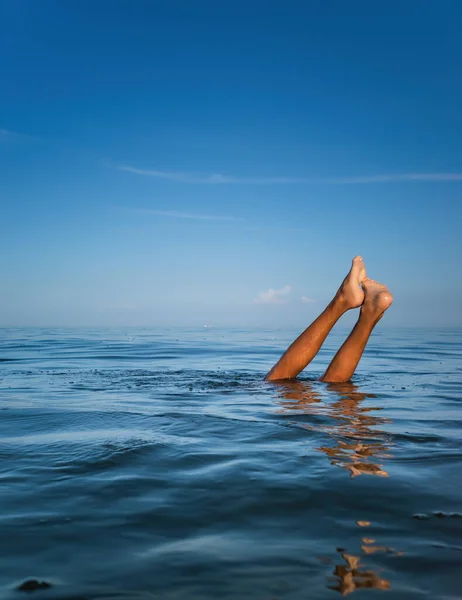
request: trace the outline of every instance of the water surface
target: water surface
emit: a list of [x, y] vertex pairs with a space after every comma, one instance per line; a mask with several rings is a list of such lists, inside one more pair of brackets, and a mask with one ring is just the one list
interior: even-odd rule
[[341, 330], [332, 333], [318, 357], [298, 381], [284, 384], [265, 383], [261, 379], [296, 333], [287, 331], [148, 329], [6, 329], [0, 331], [0, 557], [0, 596], [7, 599], [25, 597], [16, 587], [31, 577], [51, 583], [52, 587], [32, 593], [34, 599], [198, 598], [307, 599], [330, 598], [357, 593], [360, 598], [459, 598], [462, 582], [462, 443], [462, 330], [377, 330], [351, 384], [331, 385], [316, 382], [346, 335]]

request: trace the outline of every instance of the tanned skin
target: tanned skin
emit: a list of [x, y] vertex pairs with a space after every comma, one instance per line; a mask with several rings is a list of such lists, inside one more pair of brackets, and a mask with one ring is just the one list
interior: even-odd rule
[[345, 382], [350, 380], [358, 364], [371, 333], [375, 326], [392, 303], [393, 298], [386, 286], [367, 278], [363, 257], [357, 256], [353, 259], [351, 268], [332, 300], [315, 321], [294, 341], [267, 375], [265, 380], [272, 381], [290, 379], [295, 378], [315, 357], [332, 328], [345, 312], [360, 307], [360, 316], [355, 326], [347, 339], [333, 359], [321, 380], [327, 382]]

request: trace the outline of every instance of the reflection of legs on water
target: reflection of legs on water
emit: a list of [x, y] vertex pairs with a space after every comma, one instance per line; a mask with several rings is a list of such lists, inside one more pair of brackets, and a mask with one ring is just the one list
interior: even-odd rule
[[280, 396], [280, 403], [284, 412], [288, 411], [305, 412], [311, 412], [311, 405], [322, 402], [322, 396], [319, 390], [314, 387], [311, 382], [293, 379], [294, 380], [284, 380], [276, 383], [278, 390], [278, 396]]
[[393, 301], [393, 297], [385, 286], [367, 278], [362, 283], [365, 294], [364, 304], [361, 307], [360, 316], [355, 326], [350, 335], [335, 356], [321, 380], [328, 382], [345, 382], [349, 380], [353, 374], [361, 357], [368, 340], [373, 329]]
[[390, 439], [377, 427], [389, 421], [374, 414], [376, 408], [362, 405], [362, 401], [367, 398], [375, 398], [373, 394], [364, 393], [351, 382], [341, 383], [330, 383], [327, 387], [328, 391], [339, 397], [334, 401], [323, 402], [322, 388], [308, 381], [289, 380], [275, 383], [278, 389], [279, 403], [284, 412], [322, 415], [333, 420], [333, 424], [325, 424], [317, 425], [304, 422], [301, 427], [327, 433], [331, 443], [317, 448], [329, 457], [331, 464], [347, 470], [351, 477], [365, 474], [385, 477], [389, 474], [382, 468], [382, 460], [387, 457], [387, 452]]
[[333, 299], [323, 312], [292, 344], [268, 374], [265, 378], [270, 381], [288, 379], [292, 379], [309, 364], [319, 350], [328, 334], [337, 321], [346, 311], [360, 306], [364, 299], [364, 293], [360, 286], [366, 275], [364, 263], [361, 257], [357, 256], [353, 260], [351, 269]]
[[325, 446], [320, 448], [329, 458], [332, 464], [343, 468], [349, 471], [351, 478], [363, 474], [387, 477], [388, 473], [382, 467], [381, 462], [386, 456], [388, 441], [382, 432], [374, 428], [387, 420], [370, 414], [373, 408], [361, 406], [362, 402], [365, 398], [374, 398], [374, 395], [362, 393], [352, 382], [345, 383], [333, 383], [328, 386], [329, 391], [335, 392], [339, 396], [339, 400], [330, 406], [332, 415], [339, 424], [331, 434], [336, 441], [335, 446]]
[[370, 588], [385, 590], [390, 589], [390, 581], [381, 577], [371, 570], [361, 569], [360, 556], [351, 555], [344, 551], [340, 551], [340, 554], [345, 564], [337, 564], [334, 569], [333, 573], [337, 581], [335, 585], [328, 586], [331, 589], [339, 592], [343, 595], [347, 595], [359, 589]]
[[327, 388], [339, 395], [339, 400], [331, 406], [332, 414], [339, 424], [331, 434], [337, 441], [335, 446], [324, 447], [320, 448], [329, 458], [332, 464], [347, 469], [352, 477], [365, 474], [385, 477], [389, 474], [382, 467], [381, 462], [387, 455], [388, 440], [382, 432], [374, 428], [388, 420], [371, 414], [374, 408], [361, 406], [362, 402], [365, 398], [374, 398], [374, 395], [362, 393], [353, 383], [348, 383], [330, 384]]

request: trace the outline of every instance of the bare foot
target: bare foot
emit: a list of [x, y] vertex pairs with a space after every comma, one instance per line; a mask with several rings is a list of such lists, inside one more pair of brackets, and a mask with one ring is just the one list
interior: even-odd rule
[[393, 297], [386, 286], [375, 281], [369, 278], [365, 278], [362, 283], [362, 286], [365, 292], [365, 297], [363, 305], [361, 309], [363, 313], [367, 313], [376, 318], [380, 318], [393, 302]]
[[366, 278], [366, 271], [362, 256], [356, 256], [352, 262], [352, 267], [340, 287], [336, 295], [336, 298], [346, 305], [347, 309], [355, 308], [361, 306], [364, 300], [364, 292], [360, 285]]

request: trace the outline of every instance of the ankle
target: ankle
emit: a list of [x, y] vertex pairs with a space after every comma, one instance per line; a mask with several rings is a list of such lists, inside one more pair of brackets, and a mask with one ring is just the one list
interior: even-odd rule
[[351, 303], [349, 303], [347, 298], [345, 294], [340, 290], [339, 290], [334, 297], [328, 306], [333, 312], [339, 313], [339, 316], [343, 315], [346, 312], [352, 308]]
[[372, 306], [368, 306], [364, 304], [360, 309], [360, 319], [362, 322], [369, 323], [374, 325], [383, 317], [384, 311], [378, 309]]

